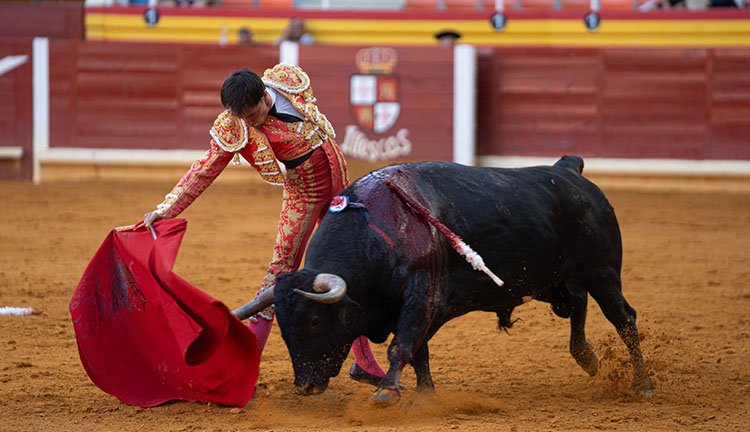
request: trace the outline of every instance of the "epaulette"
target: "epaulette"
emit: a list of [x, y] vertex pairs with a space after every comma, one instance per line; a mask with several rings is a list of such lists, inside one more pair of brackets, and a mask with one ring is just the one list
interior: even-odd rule
[[320, 128], [325, 134], [324, 139], [335, 138], [336, 135], [332, 125], [325, 115], [321, 113], [316, 104], [317, 100], [314, 95], [309, 76], [299, 67], [282, 63], [265, 70], [262, 80], [265, 85], [286, 94], [286, 98], [291, 102], [295, 109]]
[[265, 85], [294, 95], [303, 93], [310, 88], [310, 80], [308, 75], [299, 67], [281, 63], [271, 68], [265, 70], [262, 79]]
[[237, 152], [246, 146], [248, 142], [248, 126], [245, 120], [230, 114], [229, 110], [225, 110], [215, 120], [211, 129], [210, 134], [218, 146], [222, 149], [228, 152]]

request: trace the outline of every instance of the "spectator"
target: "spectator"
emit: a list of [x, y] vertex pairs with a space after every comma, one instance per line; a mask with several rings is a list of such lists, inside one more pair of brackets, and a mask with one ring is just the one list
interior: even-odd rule
[[279, 44], [284, 41], [297, 42], [301, 44], [310, 45], [314, 43], [314, 37], [305, 31], [305, 23], [303, 19], [299, 17], [293, 17], [289, 19], [287, 26], [280, 37], [276, 39], [275, 44]]
[[708, 3], [707, 0], [685, 0], [685, 8], [688, 10], [704, 10], [708, 7]]
[[652, 10], [661, 9], [665, 10], [672, 9], [682, 9], [686, 7], [686, 4], [684, 0], [647, 0], [638, 6], [638, 11], [643, 12], [647, 12]]
[[240, 27], [237, 32], [237, 45], [242, 46], [249, 46], [253, 45], [252, 35], [253, 35], [249, 28], [245, 27]]
[[438, 41], [440, 47], [446, 48], [450, 48], [454, 46], [456, 42], [461, 36], [457, 31], [453, 30], [445, 29], [447, 30], [441, 30], [434, 34], [435, 39]]
[[711, 8], [724, 7], [744, 9], [747, 6], [743, 0], [709, 0], [709, 7]]

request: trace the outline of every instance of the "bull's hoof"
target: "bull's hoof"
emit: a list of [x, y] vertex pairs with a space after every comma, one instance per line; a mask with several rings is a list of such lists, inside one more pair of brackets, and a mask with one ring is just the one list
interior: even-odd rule
[[587, 373], [591, 376], [595, 376], [598, 372], [599, 361], [596, 355], [593, 351], [589, 350], [578, 356], [576, 360], [580, 367]]
[[571, 353], [574, 358], [581, 368], [592, 377], [596, 375], [598, 371], [599, 362], [597, 357], [593, 350], [593, 348], [587, 341], [584, 347], [578, 351], [571, 349]]
[[304, 396], [317, 395], [323, 393], [326, 389], [326, 385], [321, 386], [317, 386], [313, 384], [302, 384], [297, 386], [296, 384], [295, 389], [297, 393]]
[[373, 402], [377, 405], [385, 406], [394, 404], [398, 402], [400, 398], [400, 392], [398, 389], [388, 388], [381, 388], [376, 390], [373, 397]]
[[653, 393], [655, 386], [653, 382], [649, 376], [644, 378], [633, 382], [631, 389], [632, 394], [637, 397], [648, 398], [653, 397]]

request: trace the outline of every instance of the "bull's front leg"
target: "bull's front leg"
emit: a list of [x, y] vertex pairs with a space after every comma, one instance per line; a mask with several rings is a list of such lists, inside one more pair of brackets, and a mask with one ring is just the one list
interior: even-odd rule
[[400, 378], [404, 367], [410, 363], [414, 365], [419, 388], [429, 388], [434, 387], [430, 374], [428, 357], [429, 353], [426, 343], [430, 318], [425, 317], [421, 312], [425, 310], [420, 307], [416, 308], [407, 304], [402, 311], [398, 326], [388, 350], [389, 369], [374, 394], [374, 399], [376, 403], [388, 404], [397, 402], [400, 397]]
[[400, 397], [401, 390], [400, 387], [400, 379], [404, 366], [410, 362], [411, 354], [408, 349], [403, 349], [410, 344], [404, 341], [399, 341], [397, 335], [388, 348], [388, 357], [390, 364], [388, 371], [381, 381], [374, 393], [374, 401], [377, 403], [388, 404], [397, 402]]
[[[395, 369], [391, 367], [378, 388], [375, 393], [375, 402], [383, 404], [389, 404], [397, 402], [400, 397], [400, 392], [403, 388], [399, 381], [402, 370], [406, 363], [402, 363], [397, 361], [397, 365], [401, 364]], [[416, 372], [417, 390], [419, 391], [434, 392], [434, 384], [431, 375], [429, 363], [429, 350], [426, 341], [420, 348], [415, 351], [410, 362]], [[395, 378], [392, 384], [386, 384], [392, 370]], [[394, 346], [393, 343], [389, 349], [389, 359], [391, 359], [391, 350]], [[401, 354], [394, 354], [394, 358], [401, 358]]]

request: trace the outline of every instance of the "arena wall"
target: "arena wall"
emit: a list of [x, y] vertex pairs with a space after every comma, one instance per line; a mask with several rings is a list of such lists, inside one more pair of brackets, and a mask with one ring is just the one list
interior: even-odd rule
[[84, 9], [83, 2], [71, 3], [48, 3], [42, 4], [16, 3], [7, 1], [0, 4], [0, 38], [9, 37], [15, 38], [20, 37], [44, 37], [58, 39], [83, 39], [85, 30], [84, 25]]
[[[284, 59], [284, 51], [274, 46], [253, 47], [91, 42], [79, 41], [52, 41], [50, 45], [50, 141], [41, 159], [48, 162], [129, 163], [184, 163], [207, 148], [211, 124], [222, 108], [219, 97], [220, 84], [232, 71], [244, 67], [259, 71]], [[292, 44], [294, 63], [299, 63], [313, 77], [313, 87], [321, 109], [337, 127], [337, 141], [348, 156], [374, 168], [388, 163], [427, 159], [454, 160], [454, 70], [453, 51], [437, 48], [319, 47]], [[354, 95], [358, 78], [377, 83], [377, 88], [364, 88], [372, 93], [373, 100], [356, 101]], [[469, 143], [467, 163], [474, 163], [473, 128], [462, 142]], [[375, 101], [388, 103], [386, 107], [374, 107]], [[475, 124], [473, 117], [465, 123]]]
[[0, 180], [18, 179], [31, 180], [33, 176], [33, 144], [32, 77], [32, 40], [24, 39], [0, 39]]
[[579, 48], [562, 50], [553, 48], [486, 48], [479, 51], [479, 82], [478, 153], [483, 156], [502, 155], [544, 156], [565, 153], [604, 158], [648, 158], [702, 160], [750, 160], [750, 75], [747, 68], [750, 63], [750, 49], [707, 48]]
[[[366, 72], [357, 57], [360, 50], [368, 48], [359, 46], [300, 46], [299, 64], [315, 79], [317, 95], [321, 102], [321, 107], [337, 129], [339, 144], [347, 156], [381, 165], [387, 162], [430, 159], [445, 160], [454, 160], [453, 136], [454, 90], [453, 51], [432, 47], [428, 48], [402, 47], [385, 49], [395, 54], [393, 70], [378, 75], [394, 81], [395, 93], [392, 99], [399, 107], [396, 122], [386, 131], [379, 133], [367, 127], [358, 119], [351, 89], [352, 80]], [[382, 139], [386, 140], [381, 146], [375, 143]]]
[[562, 153], [578, 153], [600, 160], [602, 170], [629, 171], [673, 171], [685, 174], [719, 172], [745, 174], [747, 167], [736, 162], [748, 159], [747, 75], [742, 73], [750, 45], [750, 13], [741, 10], [675, 11], [643, 13], [625, 10], [624, 3], [604, 3], [601, 11], [602, 24], [595, 32], [586, 29], [581, 18], [589, 2], [565, 2], [565, 11], [550, 11], [549, 2], [519, 11], [507, 10], [508, 24], [504, 30], [495, 32], [489, 24], [490, 9], [480, 12], [464, 10], [437, 11], [426, 8], [387, 12], [275, 10], [271, 9], [191, 10], [162, 9], [163, 21], [146, 31], [138, 11], [131, 8], [93, 8], [88, 11], [87, 27], [89, 39], [163, 41], [185, 36], [198, 43], [215, 44], [222, 28], [227, 29], [231, 44], [236, 29], [243, 25], [253, 29], [257, 42], [271, 42], [279, 35], [291, 13], [304, 17], [309, 30], [320, 44], [397, 46], [408, 45], [435, 46], [433, 35], [438, 29], [453, 28], [462, 33], [461, 41], [478, 47], [477, 123], [478, 162], [487, 165], [527, 164]]
[[[317, 96], [339, 132], [338, 140], [351, 158], [378, 165], [409, 160], [456, 160], [456, 149], [469, 141], [456, 137], [457, 124], [476, 124], [479, 162], [486, 165], [530, 164], [530, 157], [552, 157], [574, 153], [590, 158], [624, 161], [641, 169], [657, 170], [667, 160], [700, 161], [703, 165], [688, 164], [676, 169], [689, 172], [745, 174], [748, 166], [724, 163], [750, 161], [747, 143], [750, 138], [750, 81], [744, 67], [750, 57], [750, 49], [660, 49], [582, 48], [561, 50], [554, 48], [519, 49], [491, 48], [479, 49], [476, 121], [454, 121], [454, 116], [466, 109], [455, 109], [456, 81], [452, 51], [433, 47], [377, 48], [395, 53], [398, 65], [387, 72], [397, 82], [392, 102], [399, 105], [396, 122], [378, 133], [359, 123], [351, 100], [352, 77], [365, 72], [358, 69], [357, 53], [378, 47], [328, 46], [298, 47], [297, 61], [315, 77]], [[259, 71], [279, 60], [281, 54], [275, 46], [247, 47], [102, 42], [53, 40], [50, 45], [49, 143], [40, 156], [43, 162], [114, 163], [189, 163], [208, 143], [207, 131], [221, 107], [218, 96], [221, 81], [233, 70], [245, 66]], [[407, 140], [409, 152], [397, 153]], [[617, 163], [609, 162], [606, 169], [618, 170]], [[468, 148], [473, 149], [473, 130]]]
[[[406, 138], [412, 146], [409, 155], [371, 160], [360, 150], [363, 162], [381, 164], [410, 160], [455, 160], [486, 165], [528, 165], [569, 153], [581, 154], [603, 171], [750, 175], [750, 79], [745, 67], [750, 61], [750, 20], [745, 12], [709, 12], [702, 14], [640, 15], [636, 23], [631, 13], [611, 13], [611, 25], [590, 33], [584, 29], [579, 16], [563, 13], [509, 14], [519, 25], [502, 32], [488, 31], [487, 14], [460, 12], [446, 14], [299, 12], [311, 21], [318, 21], [323, 43], [357, 32], [361, 35], [337, 44], [293, 45], [291, 57], [271, 43], [253, 47], [221, 46], [200, 35], [224, 27], [231, 31], [255, 18], [268, 25], [267, 36], [281, 29], [291, 11], [166, 10], [157, 28], [148, 28], [143, 21], [143, 8], [90, 8], [87, 13], [88, 40], [80, 40], [72, 30], [67, 37], [54, 37], [40, 57], [49, 59], [49, 77], [42, 74], [35, 94], [33, 112], [30, 116], [30, 64], [0, 76], [0, 90], [4, 96], [2, 176], [11, 177], [28, 172], [23, 157], [34, 153], [28, 142], [39, 143], [36, 159], [46, 163], [141, 164], [188, 163], [206, 148], [209, 126], [221, 108], [217, 92], [225, 76], [243, 66], [259, 71], [280, 60], [301, 64], [313, 77], [321, 105], [338, 129], [340, 144], [394, 153]], [[392, 76], [396, 91], [390, 97], [397, 120], [384, 131], [368, 130], [352, 100], [355, 76], [364, 74], [356, 60], [360, 51], [394, 53], [398, 66], [374, 72], [381, 78]], [[431, 32], [447, 26], [468, 30], [462, 40], [480, 42], [479, 50], [460, 44], [455, 51], [436, 48]], [[182, 40], [204, 44], [168, 42], [189, 27], [196, 38]], [[14, 52], [10, 47], [18, 38], [3, 38], [2, 61]], [[465, 57], [466, 69], [454, 60]]]
[[248, 49], [236, 46], [220, 47], [208, 47], [192, 45], [108, 43], [64, 40], [50, 42], [50, 149], [73, 148], [93, 149], [154, 150], [188, 150], [205, 149], [208, 141], [208, 131], [217, 114], [222, 111], [219, 95], [221, 83], [233, 71], [242, 67], [260, 70], [277, 62], [279, 57], [278, 48], [271, 46]]

